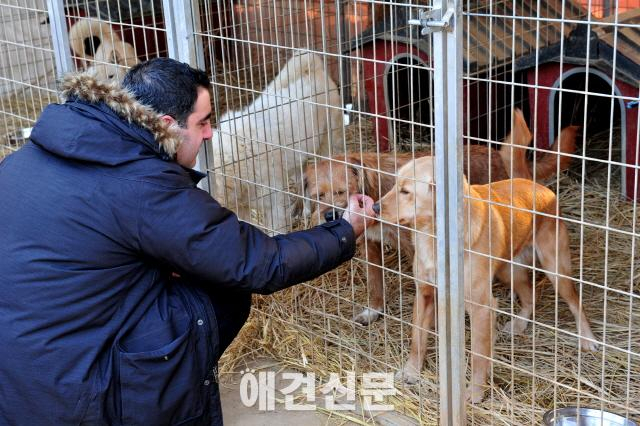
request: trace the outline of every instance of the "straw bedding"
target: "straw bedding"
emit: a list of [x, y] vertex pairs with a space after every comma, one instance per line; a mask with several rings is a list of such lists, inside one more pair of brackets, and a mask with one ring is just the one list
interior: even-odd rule
[[55, 101], [56, 98], [54, 93], [45, 89], [28, 87], [15, 92], [0, 98], [0, 160], [20, 147], [19, 146], [11, 145], [8, 139], [8, 135], [17, 130], [24, 127], [31, 127], [43, 108], [48, 104]]

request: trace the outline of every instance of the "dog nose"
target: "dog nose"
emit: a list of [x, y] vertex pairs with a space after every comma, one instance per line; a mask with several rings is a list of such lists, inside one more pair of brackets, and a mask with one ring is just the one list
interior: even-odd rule
[[324, 213], [324, 215], [325, 221], [328, 222], [340, 219], [341, 215], [340, 212], [333, 209], [331, 209]]
[[380, 204], [377, 202], [373, 204], [372, 208], [374, 212], [378, 215], [380, 214]]

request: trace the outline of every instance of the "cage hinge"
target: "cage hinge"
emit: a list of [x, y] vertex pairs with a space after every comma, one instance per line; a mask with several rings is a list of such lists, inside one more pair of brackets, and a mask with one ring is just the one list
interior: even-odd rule
[[417, 19], [410, 19], [407, 21], [409, 25], [421, 26], [421, 35], [427, 35], [433, 32], [440, 31], [451, 31], [453, 26], [452, 23], [453, 22], [454, 8], [447, 8], [443, 14], [443, 9], [438, 8], [436, 9], [423, 9], [419, 10]]

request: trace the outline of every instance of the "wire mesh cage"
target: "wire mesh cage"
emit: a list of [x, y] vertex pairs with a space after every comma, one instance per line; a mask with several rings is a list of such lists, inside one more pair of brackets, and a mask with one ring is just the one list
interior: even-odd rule
[[136, 64], [141, 60], [146, 60], [158, 56], [167, 56], [166, 38], [162, 5], [159, 0], [147, 0], [136, 2], [117, 0], [86, 1], [78, 0], [66, 1], [64, 10], [68, 31], [69, 42], [74, 65], [79, 70], [92, 70], [98, 78], [121, 79], [128, 68]]
[[[493, 342], [491, 352], [476, 352], [471, 318], [466, 329], [468, 374], [475, 373], [488, 360], [484, 401], [467, 405], [468, 421], [474, 424], [539, 424], [544, 411], [571, 403], [611, 410], [636, 419], [638, 412], [634, 382], [637, 348], [634, 284], [638, 281], [636, 239], [637, 144], [638, 48], [627, 44], [636, 37], [638, 5], [570, 2], [478, 2], [463, 3], [462, 140], [469, 146], [463, 152], [464, 172], [472, 185], [513, 177], [525, 177], [547, 185], [559, 201], [560, 209], [546, 214], [561, 231], [531, 237], [537, 260], [509, 254], [501, 261], [465, 245], [465, 254], [492, 259], [495, 268], [501, 265], [504, 283], [490, 288], [497, 304], [466, 299], [467, 306], [480, 305], [497, 322], [488, 339]], [[350, 115], [344, 129], [343, 154], [313, 156], [302, 175], [304, 201], [310, 202], [311, 224], [323, 221], [325, 211], [344, 207], [345, 193], [364, 191], [379, 198], [390, 189], [404, 163], [430, 153], [437, 125], [434, 121], [433, 45], [412, 24], [421, 4], [341, 2], [342, 11], [368, 11], [367, 18], [342, 15], [343, 23], [335, 25], [334, 9], [326, 8], [317, 16], [310, 2], [283, 10], [276, 4], [265, 5], [261, 19], [258, 6], [247, 2], [237, 5], [222, 27], [235, 30], [219, 37], [244, 60], [239, 75], [252, 76], [252, 90], [259, 93], [293, 50], [310, 50], [326, 57], [327, 70], [342, 91], [344, 112]], [[260, 305], [262, 316], [256, 319], [260, 339], [274, 355], [300, 367], [329, 371], [406, 370], [405, 356], [410, 356], [415, 275], [410, 242], [417, 232], [388, 224], [380, 242], [377, 229], [369, 229], [356, 259], [349, 265], [301, 289], [292, 290]], [[438, 331], [426, 330], [430, 337], [418, 384], [405, 385], [395, 407], [428, 424], [439, 416]], [[507, 225], [519, 211], [513, 200], [488, 199], [484, 205], [508, 204]], [[570, 269], [558, 270], [545, 262], [545, 250], [553, 250], [555, 261], [569, 262]], [[518, 286], [534, 282], [531, 312], [521, 311], [528, 295]], [[242, 79], [221, 83], [229, 97]], [[585, 336], [587, 321], [593, 330], [579, 351], [579, 336]], [[536, 222], [546, 222], [535, 206], [528, 207]], [[317, 40], [317, 21], [326, 26], [323, 39]], [[555, 242], [543, 250], [537, 238]], [[548, 280], [558, 280], [558, 294]], [[264, 69], [252, 73], [251, 66]], [[296, 186], [288, 191], [296, 197]]]
[[[340, 215], [350, 194], [365, 193], [380, 202], [380, 217], [361, 237], [355, 259], [315, 280], [268, 297], [256, 297], [250, 322], [223, 360], [222, 372], [234, 372], [259, 349], [288, 366], [312, 372], [323, 382], [333, 373], [344, 381], [352, 373], [380, 372], [395, 374], [394, 395], [388, 397], [396, 412], [422, 424], [446, 423], [452, 408], [442, 402], [468, 401], [463, 415], [468, 424], [541, 424], [544, 412], [571, 405], [610, 411], [631, 420], [640, 420], [640, 321], [637, 285], [640, 279], [637, 220], [640, 124], [640, 3], [635, 0], [472, 1], [456, 2], [341, 0], [113, 1], [65, 1], [63, 14], [73, 69], [91, 69], [104, 78], [119, 79], [130, 65], [153, 57], [171, 55], [206, 70], [212, 81], [214, 137], [207, 144], [199, 166], [209, 174], [210, 194], [245, 220], [273, 235], [306, 228]], [[47, 37], [50, 12], [43, 0], [30, 3], [4, 1], [0, 6], [3, 36], [1, 62], [3, 135], [29, 126], [45, 104], [55, 101], [53, 57], [59, 44]], [[361, 410], [348, 418], [370, 423], [381, 421], [378, 412]], [[465, 383], [448, 387], [444, 372], [456, 370]], [[470, 314], [450, 317], [461, 285], [460, 307]], [[457, 242], [462, 250], [452, 253], [442, 241]], [[18, 147], [8, 139], [2, 147], [7, 153]], [[462, 342], [461, 355], [454, 351], [457, 337]], [[364, 399], [360, 378], [357, 397]], [[450, 61], [459, 56], [461, 67]]]
[[0, 108], [3, 118], [0, 128], [1, 141], [0, 146], [0, 158], [14, 151], [24, 142], [23, 132], [27, 132], [43, 106], [51, 102], [54, 97], [53, 77], [54, 73], [53, 52], [47, 15], [46, 1], [33, 0], [28, 2], [14, 1], [5, 1], [0, 7], [0, 44], [2, 48], [0, 52]]
[[[148, 0], [132, 2], [126, 1], [109, 1], [67, 0], [61, 3], [63, 31], [71, 50], [60, 54], [71, 58], [72, 69], [92, 71], [98, 78], [121, 79], [127, 68], [145, 59], [167, 54], [166, 39], [161, 1]], [[28, 129], [44, 106], [57, 100], [56, 75], [54, 56], [54, 42], [51, 18], [52, 8], [43, 0], [3, 2], [0, 6], [2, 13], [2, 93], [2, 112], [5, 117], [3, 131], [3, 154], [10, 153], [27, 139], [21, 136], [28, 133]]]
[[[325, 221], [325, 216], [345, 207], [348, 195], [358, 192], [382, 194], [390, 188], [400, 165], [412, 158], [414, 151], [429, 152], [433, 127], [430, 43], [419, 36], [419, 29], [407, 21], [417, 13], [416, 5], [351, 2], [238, 2], [218, 12], [218, 32], [202, 38], [205, 50], [222, 52], [209, 67], [218, 69], [213, 80], [219, 130], [250, 140], [227, 145], [226, 150], [238, 150], [227, 155], [224, 145], [214, 135], [209, 161], [217, 186], [225, 191], [216, 197], [236, 211], [242, 211], [242, 203], [249, 206], [243, 217], [271, 231], [282, 231], [307, 227]], [[409, 347], [413, 277], [411, 262], [412, 251], [410, 231], [377, 224], [362, 243], [360, 253], [355, 261], [301, 288], [288, 290], [275, 298], [259, 300], [253, 322], [246, 332], [264, 330], [259, 337], [266, 349], [278, 359], [286, 359], [296, 367], [312, 370], [325, 379], [328, 372], [338, 373], [343, 380], [348, 372], [392, 372], [403, 363], [403, 351]], [[437, 358], [432, 351], [428, 361], [433, 381], [422, 381], [417, 388], [406, 388], [410, 398], [397, 398], [395, 402], [415, 412], [438, 412]], [[313, 138], [313, 149], [292, 146], [293, 156], [273, 150], [284, 158], [268, 159], [255, 145], [264, 142], [270, 147], [279, 148], [288, 133], [295, 133], [294, 138]], [[300, 62], [313, 81], [303, 83], [312, 88], [310, 95], [295, 85], [299, 77], [289, 78], [289, 88], [278, 87], [283, 73], [291, 75], [292, 63]], [[242, 185], [275, 191], [283, 196], [267, 204], [258, 191], [249, 197], [240, 189]], [[260, 217], [277, 209], [286, 213], [282, 223]], [[309, 113], [305, 121], [295, 110], [324, 107], [320, 114]], [[229, 372], [242, 359], [230, 353], [226, 367]], [[282, 104], [265, 106], [264, 97], [283, 99]], [[310, 122], [311, 131], [295, 132], [301, 121]], [[329, 149], [322, 150], [322, 138], [327, 134]], [[256, 160], [251, 167], [238, 166], [249, 159]], [[257, 169], [262, 166], [274, 174], [267, 176]], [[303, 214], [287, 213], [298, 205]], [[273, 116], [279, 125], [266, 124]], [[235, 350], [242, 354], [242, 342]], [[319, 117], [317, 127], [313, 117]]]

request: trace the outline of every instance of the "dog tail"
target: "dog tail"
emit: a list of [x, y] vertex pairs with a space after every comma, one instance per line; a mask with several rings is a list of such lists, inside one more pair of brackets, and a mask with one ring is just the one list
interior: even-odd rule
[[[114, 32], [112, 27], [106, 22], [94, 19], [82, 19], [72, 25], [69, 31], [69, 41], [72, 51], [78, 56], [84, 59], [93, 59], [95, 52], [92, 54], [85, 52], [85, 39], [97, 38], [101, 43], [106, 40], [110, 40], [119, 41], [120, 37]], [[97, 44], [93, 49], [97, 49]]]
[[[554, 141], [553, 145], [549, 148], [549, 152], [540, 153], [536, 158], [536, 162], [535, 179], [544, 180], [553, 177], [558, 169], [558, 161], [559, 163], [559, 171], [564, 171], [571, 165], [572, 158], [569, 154], [573, 154], [576, 150], [576, 139], [579, 128], [578, 126], [568, 126], [562, 130], [558, 138]], [[530, 173], [533, 175], [533, 165], [532, 162], [529, 166]]]
[[500, 154], [507, 172], [511, 178], [519, 178], [532, 179], [531, 170], [526, 157], [526, 149], [532, 141], [532, 135], [527, 125], [521, 110], [515, 107], [513, 114], [513, 125], [511, 133], [508, 135], [500, 149]]
[[570, 166], [571, 158], [568, 154], [573, 154], [576, 149], [576, 136], [579, 128], [575, 126], [570, 126], [563, 129], [560, 135], [549, 149], [550, 152], [541, 153], [536, 156], [535, 167], [535, 174], [533, 168], [534, 164], [527, 159], [527, 150], [532, 140], [532, 134], [527, 125], [521, 110], [516, 108], [513, 114], [513, 130], [506, 139], [500, 150], [500, 154], [511, 178], [519, 178], [545, 180], [554, 176], [559, 164], [559, 170], [564, 171]]

